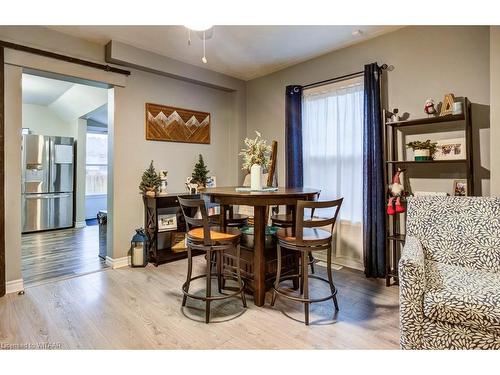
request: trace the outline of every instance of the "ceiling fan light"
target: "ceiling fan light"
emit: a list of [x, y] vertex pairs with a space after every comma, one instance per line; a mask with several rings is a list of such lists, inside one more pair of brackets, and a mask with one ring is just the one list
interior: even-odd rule
[[188, 29], [194, 31], [206, 31], [212, 28], [214, 26], [209, 24], [203, 23], [199, 22], [201, 23], [197, 23], [188, 25], [183, 25]]

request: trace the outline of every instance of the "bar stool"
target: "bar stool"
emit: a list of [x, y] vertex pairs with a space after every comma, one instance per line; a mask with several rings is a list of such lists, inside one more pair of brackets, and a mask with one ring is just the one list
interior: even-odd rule
[[[203, 301], [206, 303], [205, 322], [209, 324], [210, 316], [210, 305], [212, 301], [226, 299], [240, 295], [244, 307], [247, 308], [244, 290], [245, 284], [241, 277], [239, 264], [240, 258], [240, 245], [239, 243], [241, 234], [238, 229], [232, 228], [223, 229], [216, 227], [210, 225], [204, 199], [187, 199], [179, 197], [178, 198], [187, 226], [187, 237], [188, 269], [186, 281], [182, 286], [183, 297], [182, 306], [186, 306], [187, 297]], [[192, 277], [192, 250], [201, 250], [206, 252], [206, 273]], [[211, 289], [211, 285], [212, 277], [217, 277], [219, 293], [222, 293], [224, 279], [231, 279], [237, 281], [238, 285], [237, 290], [229, 294], [225, 295], [212, 296]], [[224, 274], [222, 261], [223, 251], [236, 249], [236, 276]], [[206, 285], [205, 296], [199, 296], [189, 293], [190, 282], [201, 278], [206, 278]], [[216, 263], [217, 273], [212, 273], [212, 254], [216, 253]], [[202, 218], [194, 218], [199, 211]]]
[[[337, 291], [333, 283], [331, 266], [332, 260], [332, 235], [335, 224], [343, 199], [319, 202], [309, 201], [297, 201], [297, 207], [295, 233], [292, 228], [282, 228], [277, 233], [278, 238], [277, 255], [277, 269], [276, 280], [273, 289], [273, 294], [271, 306], [274, 306], [278, 295], [304, 304], [305, 316], [305, 324], [309, 326], [309, 305], [312, 303], [321, 302], [332, 298], [336, 311], [339, 310], [336, 296]], [[281, 248], [285, 248], [293, 251], [297, 251], [301, 252], [301, 272], [297, 275], [288, 275], [285, 277], [281, 277]], [[315, 275], [308, 275], [308, 264], [307, 260], [310, 252], [327, 250], [327, 271], [328, 279]], [[313, 299], [309, 298], [309, 290], [308, 281], [309, 277], [323, 281], [329, 284], [331, 292], [328, 296]], [[317, 209], [320, 208], [336, 208], [333, 217], [322, 219], [304, 219], [304, 209]], [[300, 288], [301, 297], [297, 297], [289, 294], [280, 289], [280, 283], [283, 281], [298, 277], [301, 283]], [[320, 228], [320, 227], [331, 225], [330, 231]]]
[[[241, 214], [235, 214], [232, 205], [226, 212], [226, 226], [231, 227], [240, 228], [248, 225], [248, 216]], [[217, 225], [220, 225], [220, 214], [214, 214], [209, 216], [209, 222]]]
[[[293, 227], [293, 219], [292, 214], [280, 214], [278, 213], [271, 216], [272, 226], [280, 228], [289, 228]], [[311, 253], [309, 253], [308, 260], [309, 260], [308, 264], [310, 265], [311, 269], [311, 273], [315, 274], [314, 265], [317, 261]], [[314, 219], [314, 214], [315, 210], [311, 208], [310, 219]], [[315, 201], [319, 200], [320, 195], [321, 191], [316, 194]]]

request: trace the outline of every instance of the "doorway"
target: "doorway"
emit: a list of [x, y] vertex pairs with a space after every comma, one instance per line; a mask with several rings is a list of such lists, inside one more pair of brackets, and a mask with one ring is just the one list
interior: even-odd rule
[[[106, 237], [105, 217], [107, 213], [107, 89], [84, 83], [77, 83], [63, 76], [44, 76], [31, 71], [22, 75], [22, 161], [21, 184], [22, 251], [21, 260], [24, 285], [28, 286], [105, 269]], [[99, 214], [101, 222], [96, 222]]]

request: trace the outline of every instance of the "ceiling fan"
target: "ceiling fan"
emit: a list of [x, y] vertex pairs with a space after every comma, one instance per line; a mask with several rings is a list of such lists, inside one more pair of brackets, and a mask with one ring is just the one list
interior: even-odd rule
[[214, 34], [214, 29], [213, 25], [201, 24], [194, 24], [192, 25], [184, 25], [188, 32], [188, 40], [187, 42], [189, 47], [191, 44], [191, 32], [194, 32], [202, 40], [203, 44], [203, 55], [201, 59], [204, 64], [207, 64], [208, 61], [206, 57], [206, 40], [212, 38]]

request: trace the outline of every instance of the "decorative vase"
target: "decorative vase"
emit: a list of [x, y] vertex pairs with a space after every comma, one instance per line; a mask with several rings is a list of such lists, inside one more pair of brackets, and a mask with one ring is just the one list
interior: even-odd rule
[[155, 197], [156, 193], [155, 190], [150, 190], [152, 189], [148, 190], [147, 190], [145, 194], [148, 196]]
[[262, 174], [262, 169], [261, 165], [257, 164], [253, 164], [250, 171], [251, 183], [251, 190], [261, 190], [262, 188], [261, 176]]
[[429, 149], [416, 149], [418, 150], [414, 150], [414, 157], [415, 161], [420, 161], [431, 160], [430, 151]]

